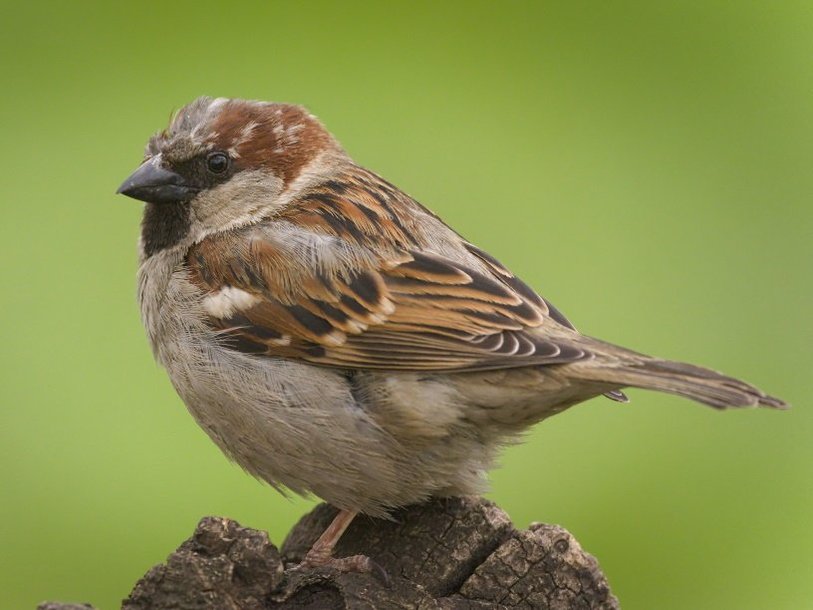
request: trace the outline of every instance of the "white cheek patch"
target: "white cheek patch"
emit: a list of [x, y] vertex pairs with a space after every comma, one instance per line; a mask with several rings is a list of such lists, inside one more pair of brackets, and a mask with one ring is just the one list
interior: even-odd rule
[[215, 317], [222, 319], [230, 317], [234, 314], [235, 310], [245, 310], [260, 302], [260, 298], [241, 289], [229, 286], [226, 286], [217, 292], [209, 295], [204, 298], [202, 302], [203, 309], [209, 314]]

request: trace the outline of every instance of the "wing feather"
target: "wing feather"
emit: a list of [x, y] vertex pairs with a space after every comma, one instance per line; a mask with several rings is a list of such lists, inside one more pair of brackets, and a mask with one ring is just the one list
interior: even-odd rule
[[[577, 344], [566, 318], [492, 257], [459, 238], [460, 252], [453, 257], [441, 253], [416, 238], [418, 228], [408, 226], [407, 215], [399, 213], [399, 206], [419, 205], [386, 183], [375, 183], [375, 175], [367, 174], [358, 179], [330, 182], [332, 191], [307, 195], [294, 211], [255, 226], [210, 236], [191, 248], [186, 260], [190, 279], [206, 298], [246, 293], [249, 297], [230, 301], [228, 307], [209, 311], [207, 321], [229, 347], [254, 354], [296, 359], [326, 366], [413, 371], [470, 371], [569, 362], [591, 356]], [[383, 242], [388, 247], [374, 248], [370, 244]]]

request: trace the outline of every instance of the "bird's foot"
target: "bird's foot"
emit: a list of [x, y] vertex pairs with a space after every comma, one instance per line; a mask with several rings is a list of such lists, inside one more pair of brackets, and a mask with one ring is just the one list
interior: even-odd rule
[[298, 571], [319, 568], [327, 568], [336, 570], [342, 573], [361, 573], [370, 574], [387, 586], [391, 583], [386, 571], [379, 565], [366, 555], [357, 555], [339, 558], [326, 554], [312, 551], [307, 553], [302, 562], [292, 569]]

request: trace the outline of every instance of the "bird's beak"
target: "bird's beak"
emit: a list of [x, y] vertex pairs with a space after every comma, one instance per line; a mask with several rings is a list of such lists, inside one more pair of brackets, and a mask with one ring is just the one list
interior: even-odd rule
[[176, 173], [161, 167], [161, 156], [157, 155], [145, 162], [123, 182], [116, 192], [138, 200], [157, 204], [182, 202], [191, 200], [199, 190], [188, 183], [185, 178]]

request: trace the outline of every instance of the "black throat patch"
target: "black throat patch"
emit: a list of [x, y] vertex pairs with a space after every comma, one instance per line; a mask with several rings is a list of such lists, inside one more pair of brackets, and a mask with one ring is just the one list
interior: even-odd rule
[[152, 203], [146, 204], [142, 225], [142, 240], [145, 256], [149, 257], [156, 253], [179, 243], [189, 232], [191, 223], [189, 206], [188, 202], [158, 204]]

